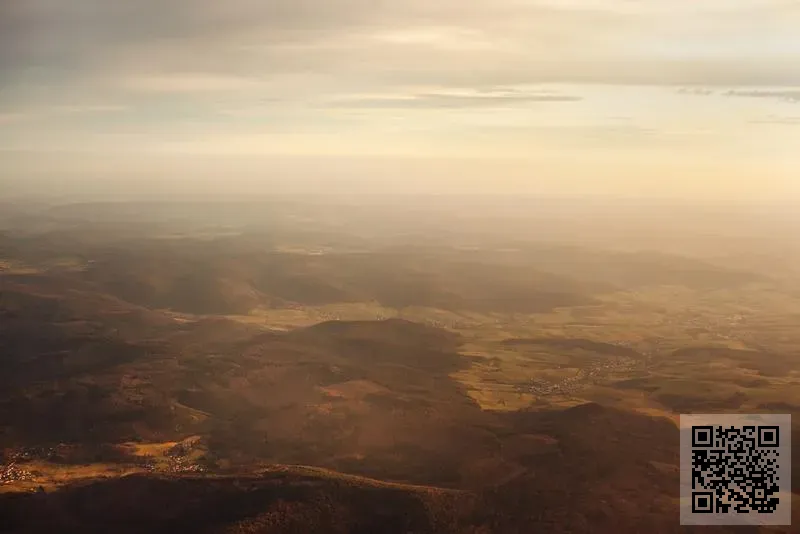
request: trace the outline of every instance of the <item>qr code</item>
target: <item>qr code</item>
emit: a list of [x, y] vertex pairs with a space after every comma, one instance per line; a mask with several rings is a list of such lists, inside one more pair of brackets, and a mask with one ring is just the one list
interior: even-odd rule
[[791, 420], [789, 415], [681, 415], [681, 524], [734, 525], [742, 524], [789, 525], [791, 519], [790, 456]]

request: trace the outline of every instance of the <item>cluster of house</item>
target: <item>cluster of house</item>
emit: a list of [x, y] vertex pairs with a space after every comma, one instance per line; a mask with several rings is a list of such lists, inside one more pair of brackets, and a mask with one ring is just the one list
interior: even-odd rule
[[19, 466], [14, 462], [0, 466], [0, 484], [8, 484], [16, 482], [33, 480], [34, 476], [32, 472]]
[[166, 464], [160, 464], [153, 462], [148, 464], [146, 468], [150, 471], [162, 473], [201, 473], [206, 471], [206, 468], [201, 465], [191, 461], [184, 457], [171, 457]]
[[21, 463], [30, 461], [36, 459], [51, 459], [56, 457], [59, 455], [59, 451], [54, 447], [25, 447], [11, 450], [6, 450], [3, 455], [7, 462], [8, 463]]
[[543, 379], [537, 378], [522, 386], [517, 387], [518, 392], [529, 393], [537, 396], [558, 395], [566, 395], [574, 393], [589, 384], [593, 383], [614, 371], [622, 371], [631, 369], [636, 363], [633, 359], [621, 358], [614, 358], [602, 362], [586, 369], [582, 369], [574, 375], [565, 378], [557, 382], [551, 382]]

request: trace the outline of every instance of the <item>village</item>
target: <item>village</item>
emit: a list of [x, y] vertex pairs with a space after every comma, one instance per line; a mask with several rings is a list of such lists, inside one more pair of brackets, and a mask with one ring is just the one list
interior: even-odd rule
[[608, 378], [611, 374], [628, 372], [644, 363], [630, 358], [614, 358], [579, 370], [575, 375], [567, 377], [558, 382], [551, 382], [544, 379], [536, 378], [525, 384], [515, 386], [519, 393], [528, 393], [537, 396], [566, 395], [573, 394], [587, 386], [601, 381]]
[[34, 473], [12, 462], [4, 465], [0, 465], [0, 485], [9, 484], [20, 482], [30, 481], [35, 478]]

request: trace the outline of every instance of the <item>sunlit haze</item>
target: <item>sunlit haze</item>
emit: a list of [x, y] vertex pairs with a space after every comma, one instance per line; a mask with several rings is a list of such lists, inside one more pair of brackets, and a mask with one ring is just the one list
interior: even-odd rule
[[412, 0], [391, 2], [364, 0], [139, 0], [30, 0], [3, 2], [0, 8], [0, 184], [12, 193], [51, 190], [135, 191], [144, 188], [167, 191], [382, 191], [581, 194], [755, 202], [800, 199], [800, 159], [795, 151], [800, 139], [800, 4], [787, 0], [715, 0], [695, 2], [656, 0]]

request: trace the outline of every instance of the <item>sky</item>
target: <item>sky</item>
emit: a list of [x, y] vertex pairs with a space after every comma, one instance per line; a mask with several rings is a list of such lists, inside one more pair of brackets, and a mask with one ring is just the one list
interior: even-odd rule
[[0, 183], [4, 187], [48, 183], [68, 189], [100, 184], [109, 189], [173, 184], [173, 189], [328, 190], [573, 193], [748, 201], [800, 198], [800, 96], [800, 0], [224, 0], [0, 0]]

